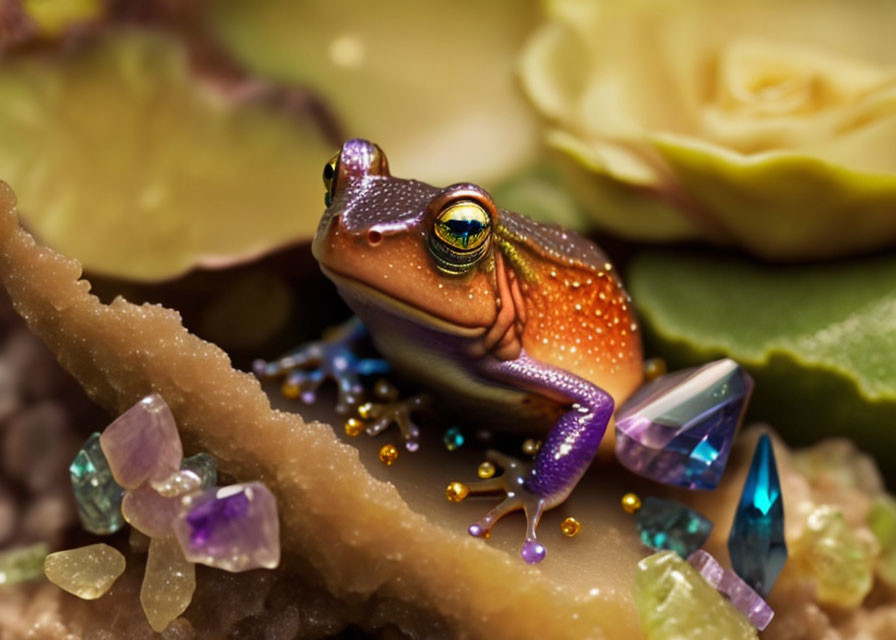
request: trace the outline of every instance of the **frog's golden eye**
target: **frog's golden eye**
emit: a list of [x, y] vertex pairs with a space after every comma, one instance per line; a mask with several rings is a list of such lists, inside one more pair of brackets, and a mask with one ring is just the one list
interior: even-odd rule
[[464, 199], [450, 203], [435, 216], [429, 244], [430, 252], [439, 268], [449, 273], [456, 274], [464, 273], [477, 264], [488, 251], [492, 223], [488, 212], [476, 201]]
[[338, 166], [340, 154], [336, 153], [326, 164], [323, 171], [323, 180], [326, 191], [325, 194], [325, 204], [328, 208], [331, 204], [335, 191], [338, 169]]

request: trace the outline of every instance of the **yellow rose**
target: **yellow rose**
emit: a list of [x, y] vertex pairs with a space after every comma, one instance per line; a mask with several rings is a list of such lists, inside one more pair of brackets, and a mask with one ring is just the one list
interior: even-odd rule
[[554, 0], [547, 3], [548, 20], [533, 36], [522, 55], [523, 89], [550, 124], [546, 139], [567, 158], [584, 203], [600, 224], [620, 234], [642, 239], [708, 239], [727, 244], [739, 244], [762, 256], [785, 260], [840, 255], [883, 246], [896, 240], [896, 49], [892, 46], [896, 20], [896, 1], [736, 0]]

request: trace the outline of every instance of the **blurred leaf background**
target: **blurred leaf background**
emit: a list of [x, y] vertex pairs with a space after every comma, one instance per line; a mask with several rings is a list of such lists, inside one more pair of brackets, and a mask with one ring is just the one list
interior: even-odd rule
[[896, 56], [891, 44], [896, 4], [876, 1], [553, 0], [548, 2], [239, 0], [21, 0], [0, 4], [0, 177], [15, 189], [23, 222], [44, 242], [82, 261], [99, 295], [159, 301], [179, 309], [191, 329], [229, 349], [238, 363], [288, 347], [345, 313], [306, 251], [324, 205], [319, 171], [345, 137], [367, 137], [385, 148], [394, 174], [442, 184], [470, 179], [492, 190], [500, 205], [594, 235], [621, 266], [647, 329], [649, 354], [665, 356], [674, 368], [726, 354], [743, 362], [758, 379], [752, 417], [769, 421], [788, 439], [802, 444], [830, 434], [846, 434], [890, 466], [896, 408], [896, 273], [891, 252], [896, 235]]

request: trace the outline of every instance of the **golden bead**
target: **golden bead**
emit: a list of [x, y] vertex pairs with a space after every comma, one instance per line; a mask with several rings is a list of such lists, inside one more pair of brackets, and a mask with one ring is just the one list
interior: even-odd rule
[[344, 427], [346, 435], [352, 436], [356, 436], [360, 435], [363, 431], [365, 427], [364, 423], [357, 418], [351, 416], [346, 422]]
[[469, 493], [469, 487], [463, 483], [454, 481], [448, 484], [446, 488], [446, 496], [449, 501], [454, 502], [460, 502], [466, 498]]
[[658, 357], [654, 358], [650, 358], [644, 362], [644, 376], [646, 381], [651, 381], [663, 375], [667, 372], [667, 366], [664, 359]]
[[360, 417], [364, 419], [369, 419], [372, 417], [374, 409], [374, 405], [369, 402], [360, 405], [357, 410]]
[[281, 387], [281, 393], [285, 398], [290, 399], [297, 399], [301, 394], [301, 388], [299, 384], [286, 380]]
[[627, 513], [632, 514], [636, 513], [641, 508], [642, 504], [641, 499], [635, 493], [628, 493], [623, 496], [621, 501], [622, 507]]
[[386, 444], [379, 450], [379, 460], [387, 466], [392, 465], [398, 457], [398, 450], [393, 444]]
[[572, 517], [567, 517], [560, 525], [561, 530], [564, 535], [571, 538], [577, 535], [581, 529], [581, 523]]
[[531, 438], [525, 440], [522, 446], [522, 450], [525, 454], [530, 455], [535, 455], [541, 447], [541, 442]]
[[495, 466], [490, 462], [487, 461], [480, 464], [477, 471], [479, 478], [486, 479], [493, 477], [496, 471]]

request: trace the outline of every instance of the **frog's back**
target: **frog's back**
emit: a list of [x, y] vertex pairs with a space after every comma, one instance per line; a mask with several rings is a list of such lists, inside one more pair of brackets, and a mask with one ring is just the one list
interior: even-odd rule
[[604, 388], [619, 401], [628, 396], [642, 380], [643, 358], [638, 324], [631, 306], [631, 301], [611, 263], [597, 245], [574, 232], [540, 224], [511, 211], [500, 211], [500, 230], [502, 249], [519, 284], [523, 348], [534, 358], [569, 371]]

